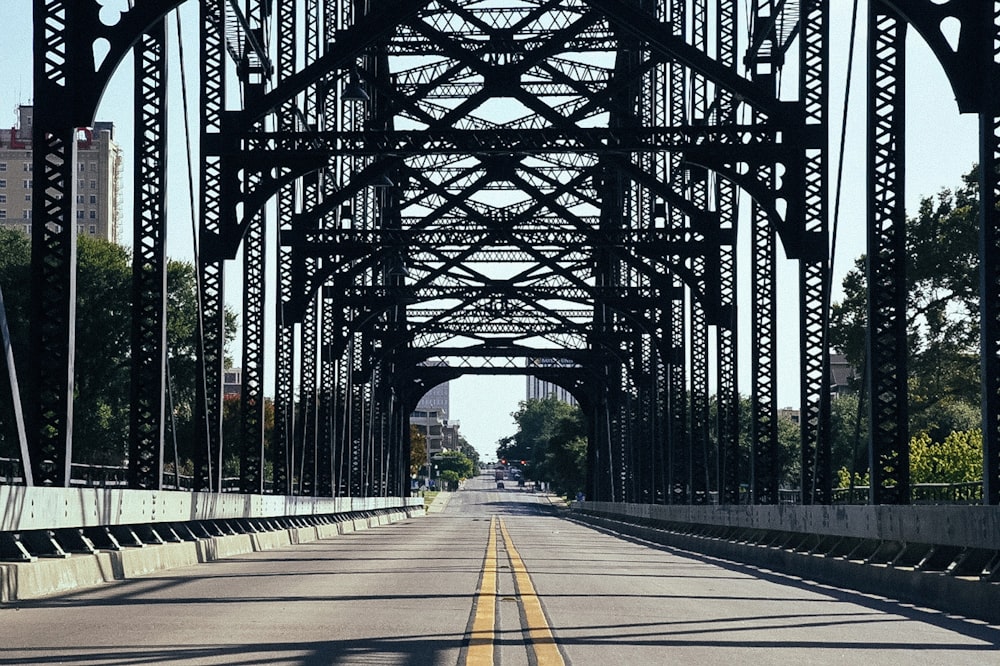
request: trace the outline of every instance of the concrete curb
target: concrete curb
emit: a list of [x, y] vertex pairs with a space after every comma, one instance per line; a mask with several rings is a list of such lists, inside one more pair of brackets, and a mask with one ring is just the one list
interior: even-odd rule
[[623, 522], [608, 518], [578, 513], [573, 516], [574, 520], [616, 533], [691, 552], [725, 560], [738, 566], [747, 565], [809, 580], [841, 589], [876, 595], [946, 612], [983, 620], [993, 624], [1000, 623], [1000, 585], [938, 573], [932, 573], [832, 558], [773, 547], [764, 547], [726, 541], [709, 537], [679, 534], [652, 527]]
[[119, 580], [126, 580], [161, 571], [200, 564], [250, 553], [277, 549], [329, 538], [382, 525], [391, 524], [424, 514], [423, 510], [411, 511], [402, 509], [369, 518], [347, 520], [306, 527], [295, 527], [270, 531], [203, 538], [193, 541], [129, 547], [116, 551], [101, 551], [91, 554], [72, 554], [62, 558], [40, 558], [33, 562], [17, 563], [0, 563], [0, 602], [6, 603], [62, 594]]

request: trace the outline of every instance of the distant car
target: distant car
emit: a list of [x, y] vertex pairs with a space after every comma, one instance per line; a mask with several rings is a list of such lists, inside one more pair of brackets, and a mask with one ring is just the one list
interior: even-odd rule
[[504, 489], [504, 484], [502, 481], [498, 481], [496, 485], [497, 485], [497, 489]]

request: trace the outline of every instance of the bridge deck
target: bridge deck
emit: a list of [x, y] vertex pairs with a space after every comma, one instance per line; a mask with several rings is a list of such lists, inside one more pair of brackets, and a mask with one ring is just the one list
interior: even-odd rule
[[[981, 664], [1000, 647], [1000, 630], [985, 624], [620, 537], [582, 525], [552, 511], [546, 496], [509, 489], [500, 492], [484, 477], [472, 481], [430, 516], [305, 544], [238, 556], [207, 564], [165, 571], [113, 584], [0, 608], [0, 637], [6, 664], [72, 663], [109, 664], [155, 659], [180, 664], [348, 664], [464, 664], [477, 655], [468, 648], [472, 628], [490, 663], [529, 664], [529, 653], [540, 651], [537, 663], [616, 664], [761, 662], [766, 663], [842, 663]], [[545, 655], [547, 627], [560, 654]]]

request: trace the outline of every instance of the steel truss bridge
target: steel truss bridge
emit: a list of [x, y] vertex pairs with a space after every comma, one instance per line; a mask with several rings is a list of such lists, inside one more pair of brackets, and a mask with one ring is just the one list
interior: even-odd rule
[[[652, 504], [738, 503], [742, 483], [755, 504], [778, 504], [776, 272], [778, 248], [798, 265], [802, 504], [831, 502], [827, 317], [830, 288], [830, 3], [825, 0], [200, 0], [199, 258], [202, 317], [195, 491], [221, 490], [224, 275], [241, 253], [243, 297], [240, 489], [246, 493], [332, 497], [395, 497], [408, 493], [409, 414], [426, 389], [466, 373], [534, 375], [570, 390], [589, 418], [588, 500]], [[102, 92], [128, 52], [134, 59], [135, 184], [131, 418], [128, 485], [134, 489], [160, 490], [164, 477], [167, 107], [167, 16], [182, 0], [136, 0], [112, 22], [100, 1], [34, 0], [35, 82], [31, 349], [22, 355], [21, 475], [27, 485], [61, 487], [70, 485], [75, 353], [75, 128], [92, 124]], [[1000, 501], [1000, 1], [869, 0], [868, 231], [871, 504], [909, 502], [904, 273], [904, 38], [914, 29], [936, 54], [962, 111], [980, 116], [984, 504]], [[737, 231], [741, 193], [748, 195], [750, 302], [738, 306], [751, 319], [752, 443], [749, 466], [739, 466], [737, 370]], [[272, 464], [263, 459], [264, 393], [273, 393], [276, 413]], [[710, 423], [709, 380], [714, 377], [717, 423]], [[958, 40], [950, 43], [941, 26], [958, 22]], [[267, 364], [274, 364], [275, 386], [263, 385]], [[708, 458], [710, 431], [718, 454]]]

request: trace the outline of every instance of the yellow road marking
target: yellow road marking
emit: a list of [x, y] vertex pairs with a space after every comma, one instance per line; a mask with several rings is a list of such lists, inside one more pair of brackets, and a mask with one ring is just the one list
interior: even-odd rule
[[525, 618], [527, 632], [538, 666], [564, 666], [564, 661], [556, 645], [539, 600], [523, 563], [508, 533], [502, 517], [499, 522], [506, 550], [510, 559]]
[[465, 666], [493, 666], [496, 597], [497, 589], [497, 556], [496, 519], [494, 515], [490, 523], [488, 544], [484, 561], [482, 582], [476, 600], [476, 612], [473, 623], [469, 646], [466, 656]]

